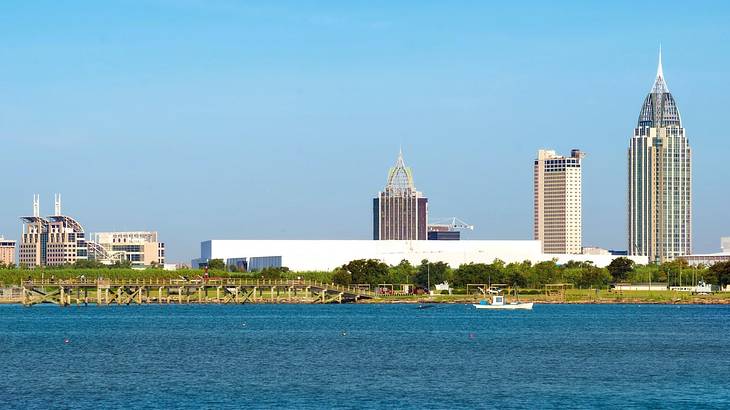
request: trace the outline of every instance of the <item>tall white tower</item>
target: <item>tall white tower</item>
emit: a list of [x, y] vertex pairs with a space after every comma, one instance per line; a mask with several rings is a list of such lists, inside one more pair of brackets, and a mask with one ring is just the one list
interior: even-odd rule
[[582, 247], [582, 160], [585, 155], [579, 150], [573, 149], [570, 157], [558, 156], [555, 151], [545, 150], [539, 150], [537, 158], [534, 162], [534, 239], [542, 241], [542, 249], [544, 253], [571, 254], [581, 254]]
[[629, 254], [648, 256], [651, 262], [662, 262], [678, 256], [691, 254], [691, 151], [676, 103], [665, 82], [660, 51], [656, 78], [651, 90], [644, 101], [628, 152], [629, 165], [628, 198], [628, 221], [629, 225], [628, 246]]

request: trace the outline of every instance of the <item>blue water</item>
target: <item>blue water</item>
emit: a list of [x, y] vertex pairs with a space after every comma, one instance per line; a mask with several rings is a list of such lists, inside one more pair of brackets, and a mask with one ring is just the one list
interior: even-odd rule
[[538, 305], [533, 312], [482, 312], [463, 305], [441, 305], [421, 311], [412, 305], [330, 305], [148, 306], [112, 307], [0, 306], [0, 407], [5, 408], [397, 408], [473, 408], [492, 407], [529, 408], [630, 407], [645, 408], [730, 407], [730, 306], [572, 305]]

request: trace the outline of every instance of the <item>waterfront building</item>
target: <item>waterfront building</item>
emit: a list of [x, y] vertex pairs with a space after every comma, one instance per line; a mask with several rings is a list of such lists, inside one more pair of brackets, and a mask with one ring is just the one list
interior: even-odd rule
[[0, 264], [8, 264], [15, 265], [15, 259], [16, 241], [14, 240], [5, 239], [1, 234], [0, 237]]
[[557, 155], [555, 151], [549, 150], [539, 150], [537, 158], [534, 162], [534, 239], [542, 242], [542, 249], [544, 253], [566, 254], [580, 254], [582, 250], [582, 161], [584, 155], [580, 150], [574, 149], [569, 157]]
[[685, 260], [690, 266], [711, 266], [719, 262], [730, 262], [730, 237], [723, 237], [721, 240], [721, 252], [717, 253], [697, 254], [685, 255], [678, 257]]
[[[405, 259], [414, 265], [419, 265], [424, 258], [432, 262], [444, 262], [455, 268], [462, 264], [475, 263], [491, 263], [497, 258], [507, 263], [529, 261], [535, 263], [557, 259], [558, 263], [563, 264], [569, 261], [592, 261], [596, 266], [605, 267], [618, 255], [547, 254], [542, 252], [540, 240], [431, 240], [421, 241], [399, 240], [382, 241], [362, 240], [208, 240], [201, 243], [201, 252], [200, 257], [192, 261], [192, 267], [197, 268], [206, 264], [213, 259], [222, 259], [227, 266], [245, 267], [244, 262], [248, 262], [247, 270], [253, 270], [251, 261], [256, 260], [258, 268], [274, 266], [284, 266], [293, 271], [330, 271], [353, 260], [362, 259], [375, 259], [391, 265], [396, 265]], [[646, 264], [648, 258], [641, 256], [630, 256], [638, 264]]]
[[135, 231], [131, 232], [101, 232], [95, 233], [89, 247], [89, 255], [91, 259], [94, 259], [106, 264], [111, 264], [118, 261], [128, 261], [134, 266], [138, 266], [165, 265], [165, 243], [158, 241], [158, 233], [153, 231]]
[[60, 266], [74, 263], [78, 260], [87, 259], [87, 248], [84, 228], [73, 218], [61, 213], [61, 197], [58, 193], [55, 197], [55, 210], [54, 215], [44, 218], [40, 216], [39, 205], [39, 197], [34, 195], [33, 216], [20, 217], [23, 223], [21, 241], [19, 249], [19, 263], [27, 267], [46, 266]]
[[644, 101], [628, 152], [629, 179], [628, 184], [628, 220], [629, 224], [628, 247], [630, 255], [645, 255], [653, 262], [663, 262], [681, 255], [688, 255], [692, 253], [691, 230], [691, 151], [675, 99], [669, 91], [664, 77], [660, 50], [656, 79]]
[[401, 151], [395, 165], [390, 169], [386, 186], [373, 201], [373, 240], [427, 240], [427, 198], [417, 191], [414, 184], [412, 170], [406, 166]]

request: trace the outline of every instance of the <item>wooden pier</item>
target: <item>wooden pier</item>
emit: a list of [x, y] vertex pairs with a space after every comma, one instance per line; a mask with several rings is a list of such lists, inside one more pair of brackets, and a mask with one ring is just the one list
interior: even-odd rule
[[26, 307], [41, 303], [52, 303], [61, 306], [96, 304], [96, 305], [167, 304], [235, 304], [258, 303], [346, 303], [376, 297], [374, 292], [357, 288], [302, 280], [251, 280], [231, 278], [190, 280], [176, 279], [129, 279], [119, 280], [109, 279], [89, 280], [45, 280], [41, 281], [31, 280], [22, 283], [22, 302]]

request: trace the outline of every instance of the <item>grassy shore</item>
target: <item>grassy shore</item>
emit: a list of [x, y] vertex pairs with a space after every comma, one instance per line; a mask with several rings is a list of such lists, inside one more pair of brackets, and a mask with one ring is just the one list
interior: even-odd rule
[[[588, 304], [628, 303], [645, 304], [657, 303], [672, 304], [730, 304], [730, 292], [723, 292], [710, 295], [692, 295], [686, 292], [666, 291], [628, 291], [618, 292], [605, 289], [567, 289], [564, 294], [547, 296], [542, 289], [520, 289], [519, 300], [546, 304], [559, 303]], [[199, 278], [203, 271], [189, 269], [185, 270], [167, 271], [160, 269], [135, 270], [131, 269], [79, 269], [68, 268], [64, 269], [25, 270], [21, 269], [0, 269], [0, 287], [20, 286], [21, 282], [29, 278], [34, 280], [54, 278], [58, 280], [77, 279], [83, 274], [88, 281], [99, 278], [114, 279], [162, 279], [186, 277], [192, 279]], [[456, 289], [453, 295], [421, 295], [385, 296], [363, 300], [363, 303], [475, 303], [484, 297], [475, 294], [469, 295], [465, 294], [465, 289]], [[330, 272], [284, 272], [281, 279], [305, 279], [328, 283], [332, 280]], [[210, 272], [210, 277], [226, 277], [247, 278], [255, 280], [259, 278], [257, 274], [245, 273], [233, 273], [214, 270]], [[310, 301], [299, 298], [288, 300], [280, 298], [273, 298], [276, 303], [307, 303]], [[272, 296], [267, 291], [259, 296], [262, 302], [272, 302]], [[0, 303], [17, 303], [21, 301], [8, 298], [0, 298]], [[92, 290], [88, 297], [94, 297]]]
[[[547, 296], [543, 293], [538, 293], [529, 290], [524, 294], [519, 295], [519, 300], [534, 302], [538, 304], [616, 304], [620, 303], [635, 304], [730, 304], [730, 292], [723, 292], [710, 295], [693, 295], [684, 292], [666, 291], [626, 291], [619, 293], [606, 290], [584, 289], [567, 290], [564, 296]], [[414, 295], [384, 296], [371, 299], [363, 299], [358, 303], [375, 304], [392, 304], [399, 303], [422, 304], [426, 303], [467, 304], [476, 303], [484, 297], [478, 295], [454, 294], [452, 295]], [[296, 304], [311, 303], [312, 299], [307, 299], [298, 295], [289, 299], [284, 292], [276, 295], [267, 290], [263, 290], [257, 297], [257, 303], [292, 303]], [[12, 299], [11, 298], [0, 299], [0, 303], [21, 303], [20, 298]], [[89, 290], [88, 297], [92, 300], [96, 297], [95, 290]], [[208, 290], [206, 296], [213, 298], [215, 294], [214, 290]], [[151, 297], [157, 297], [156, 290], [150, 289]], [[173, 303], [179, 303], [173, 296]], [[508, 298], [508, 301], [514, 300], [513, 296]]]
[[[619, 293], [613, 291], [589, 289], [573, 289], [565, 292], [565, 296], [547, 296], [543, 293], [536, 294], [532, 292], [519, 295], [519, 300], [545, 304], [608, 304], [621, 303], [644, 304], [730, 304], [730, 292], [722, 292], [709, 295], [692, 295], [686, 292], [667, 291], [626, 291]], [[439, 303], [473, 303], [483, 298], [477, 295], [437, 295], [432, 297], [424, 296], [414, 299], [421, 302], [428, 301]], [[514, 300], [513, 296], [507, 300]]]

